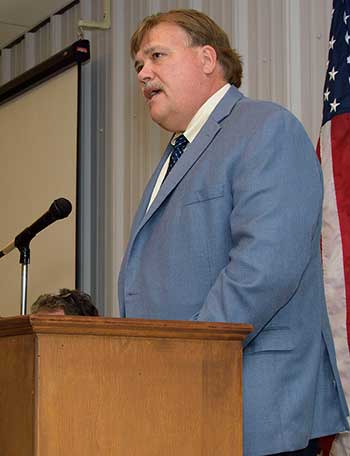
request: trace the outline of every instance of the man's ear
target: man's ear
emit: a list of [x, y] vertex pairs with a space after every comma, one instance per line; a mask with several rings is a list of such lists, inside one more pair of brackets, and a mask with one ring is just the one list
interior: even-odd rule
[[215, 50], [212, 46], [208, 45], [204, 45], [201, 49], [201, 55], [204, 73], [208, 75], [212, 73], [215, 69], [217, 65], [217, 55]]

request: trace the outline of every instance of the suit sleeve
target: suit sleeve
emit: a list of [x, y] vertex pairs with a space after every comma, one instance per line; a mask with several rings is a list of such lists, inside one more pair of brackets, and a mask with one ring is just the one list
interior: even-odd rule
[[217, 321], [251, 323], [254, 327], [254, 332], [247, 340], [255, 336], [291, 299], [296, 291], [319, 243], [322, 203], [322, 178], [320, 168], [312, 145], [300, 123], [287, 111], [280, 109], [269, 115], [248, 139], [241, 151], [233, 172], [231, 181], [233, 200], [230, 227], [232, 239], [232, 248], [228, 253], [228, 264], [221, 270], [200, 311], [194, 318], [203, 321]]

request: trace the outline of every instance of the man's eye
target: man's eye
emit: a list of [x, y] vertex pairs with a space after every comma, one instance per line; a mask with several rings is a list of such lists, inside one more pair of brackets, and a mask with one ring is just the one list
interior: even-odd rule
[[136, 72], [138, 73], [142, 70], [143, 66], [144, 65], [139, 64], [141, 65], [136, 65], [135, 68]]
[[152, 54], [152, 58], [155, 60], [156, 60], [163, 56], [163, 53], [159, 52], [155, 52]]

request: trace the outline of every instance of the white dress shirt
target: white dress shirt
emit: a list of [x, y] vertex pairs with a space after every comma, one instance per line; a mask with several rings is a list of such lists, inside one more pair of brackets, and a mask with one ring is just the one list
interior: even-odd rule
[[[189, 143], [193, 142], [193, 141], [217, 105], [221, 100], [229, 89], [231, 85], [227, 83], [210, 97], [200, 108], [196, 113], [192, 119], [184, 132], [175, 133], [170, 143], [174, 146], [176, 138], [182, 134], [185, 136]], [[159, 174], [155, 185], [148, 205], [147, 212], [156, 197], [166, 175], [169, 164], [170, 157], [170, 153], [162, 168]]]

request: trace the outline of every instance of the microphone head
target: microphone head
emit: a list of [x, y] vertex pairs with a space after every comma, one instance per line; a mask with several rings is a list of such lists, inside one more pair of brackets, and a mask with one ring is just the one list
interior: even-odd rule
[[49, 212], [52, 217], [56, 220], [65, 218], [71, 213], [72, 209], [72, 205], [70, 201], [64, 198], [61, 198], [54, 200], [49, 209]]

